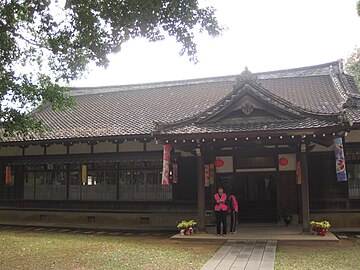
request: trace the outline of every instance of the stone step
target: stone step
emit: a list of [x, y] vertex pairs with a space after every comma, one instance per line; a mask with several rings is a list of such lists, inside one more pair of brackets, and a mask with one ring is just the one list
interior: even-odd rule
[[267, 270], [274, 270], [275, 257], [277, 241], [256, 241], [254, 240], [244, 241], [228, 240], [215, 254], [200, 270], [250, 270], [254, 269]]

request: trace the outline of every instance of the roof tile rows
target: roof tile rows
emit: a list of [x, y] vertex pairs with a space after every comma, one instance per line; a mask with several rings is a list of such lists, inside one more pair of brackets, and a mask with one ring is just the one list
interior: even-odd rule
[[[75, 109], [64, 111], [53, 111], [48, 106], [34, 115], [41, 120], [51, 129], [42, 136], [35, 136], [32, 140], [43, 140], [113, 136], [141, 135], [150, 134], [154, 130], [155, 122], [163, 122], [178, 121], [184, 118], [196, 115], [208, 109], [229, 94], [234, 88], [236, 76], [221, 77], [192, 80], [158, 83], [122, 86], [81, 88], [73, 88], [72, 92], [77, 104]], [[345, 101], [330, 75], [330, 66], [334, 66], [339, 73], [338, 62], [334, 62], [316, 66], [295, 69], [262, 73], [258, 73], [259, 82], [267, 90], [285, 100], [297, 106], [310, 111], [322, 113], [336, 113], [340, 111]], [[278, 130], [317, 127], [333, 124], [322, 120], [316, 120], [302, 119], [297, 122], [281, 121], [265, 128]], [[192, 132], [219, 132], [224, 131], [225, 127], [215, 125], [204, 130], [200, 127], [196, 127], [189, 125], [179, 130], [175, 129], [171, 132], [187, 133]], [[263, 130], [264, 124], [258, 123], [250, 127], [248, 123], [239, 122], [233, 128], [239, 131], [250, 129]], [[360, 109], [352, 109], [349, 114], [355, 121], [360, 122]]]
[[307, 118], [305, 119], [287, 120], [283, 120], [267, 122], [241, 122], [230, 124], [222, 125], [224, 124], [209, 124], [203, 125], [199, 124], [195, 124], [179, 127], [175, 127], [166, 131], [166, 134], [194, 134], [215, 133], [240, 132], [257, 131], [255, 132], [270, 131], [279, 131], [292, 130], [307, 129], [327, 127], [335, 126], [337, 124], [332, 121], [323, 120], [317, 119]]

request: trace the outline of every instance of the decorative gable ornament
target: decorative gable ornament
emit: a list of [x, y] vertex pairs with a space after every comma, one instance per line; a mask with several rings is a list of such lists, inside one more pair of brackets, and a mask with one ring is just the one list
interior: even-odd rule
[[350, 108], [357, 108], [358, 106], [357, 101], [352, 97], [348, 97], [342, 107], [343, 109]]
[[245, 67], [245, 69], [240, 75], [236, 77], [236, 86], [238, 86], [245, 82], [250, 82], [259, 83], [258, 80], [258, 76], [255, 74], [254, 74], [248, 70], [248, 67]]
[[341, 124], [345, 124], [346, 123], [350, 125], [351, 127], [353, 124], [353, 123], [349, 116], [346, 108], [344, 109], [340, 112], [340, 113], [338, 117]]
[[254, 111], [254, 107], [253, 105], [249, 103], [245, 103], [241, 108], [242, 112], [246, 115], [248, 116]]

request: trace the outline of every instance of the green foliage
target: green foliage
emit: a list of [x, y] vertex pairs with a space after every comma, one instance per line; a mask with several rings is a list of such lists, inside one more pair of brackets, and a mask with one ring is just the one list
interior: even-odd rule
[[346, 61], [345, 65], [345, 69], [347, 73], [353, 76], [358, 89], [360, 89], [360, 48], [357, 48], [348, 58]]
[[63, 109], [74, 104], [66, 88], [58, 86], [80, 77], [90, 62], [94, 62], [99, 66], [105, 67], [109, 64], [108, 55], [120, 51], [124, 42], [137, 37], [141, 37], [151, 41], [163, 40], [167, 35], [174, 38], [183, 46], [179, 54], [188, 56], [190, 61], [197, 61], [196, 55], [197, 49], [194, 40], [195, 31], [204, 31], [213, 37], [220, 35], [223, 29], [218, 23], [214, 15], [215, 10], [211, 7], [200, 8], [197, 0], [125, 0], [121, 1], [89, 0], [6, 0], [1, 2], [0, 11], [0, 101], [2, 105], [0, 123], [5, 136], [17, 135], [26, 135], [28, 131], [42, 127], [41, 123], [27, 114], [26, 112], [42, 104], [50, 103], [53, 109]]
[[193, 220], [189, 220], [191, 221], [181, 221], [177, 226], [178, 230], [181, 231], [179, 230], [190, 228], [190, 227], [195, 228], [197, 224], [198, 223]]
[[329, 229], [331, 226], [329, 222], [327, 221], [323, 221], [319, 222], [315, 221], [311, 221], [310, 224], [313, 227], [325, 229]]
[[25, 269], [39, 270], [46, 269], [75, 269], [138, 270], [160, 269], [165, 270], [191, 270], [200, 269], [215, 252], [220, 247], [222, 243], [212, 243], [190, 242], [174, 243], [174, 240], [170, 240], [169, 236], [145, 236], [135, 235], [131, 236], [89, 235], [85, 235], [81, 233], [66, 233], [44, 232], [38, 233], [19, 230], [8, 230], [0, 229], [0, 260], [1, 270]]
[[357, 11], [359, 17], [360, 15], [360, 0], [357, 2]]
[[277, 246], [275, 268], [277, 270], [301, 270], [305, 269], [326, 270], [351, 270], [358, 269], [360, 264], [360, 240], [350, 240], [328, 241], [316, 241], [314, 237], [314, 241], [302, 241], [290, 242], [292, 241], [284, 242], [280, 241]]

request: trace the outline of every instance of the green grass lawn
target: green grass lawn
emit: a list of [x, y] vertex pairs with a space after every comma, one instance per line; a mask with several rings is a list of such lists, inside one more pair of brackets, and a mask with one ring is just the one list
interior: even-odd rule
[[134, 270], [139, 269], [169, 269], [173, 270], [190, 269], [200, 269], [203, 264], [212, 256], [222, 243], [201, 243], [170, 240], [169, 237], [141, 236], [103, 236], [65, 233], [13, 231], [9, 230], [0, 230], [0, 270], [15, 269], [34, 269], [38, 270], [47, 269], [76, 270], [85, 269], [130, 269]]
[[311, 242], [298, 242], [292, 243], [280, 242], [278, 245], [276, 256], [275, 270], [303, 269], [310, 270], [329, 270], [333, 269], [340, 270], [351, 270], [360, 269], [360, 240], [351, 239], [347, 240], [341, 240], [337, 243]]

